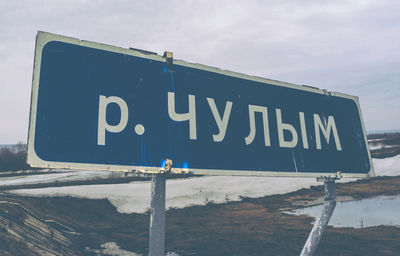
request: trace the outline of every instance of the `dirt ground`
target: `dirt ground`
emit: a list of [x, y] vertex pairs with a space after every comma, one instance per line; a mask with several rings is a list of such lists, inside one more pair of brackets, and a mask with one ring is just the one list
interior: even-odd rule
[[[310, 189], [303, 189], [289, 194], [268, 196], [260, 198], [245, 198], [241, 201], [222, 204], [215, 204], [168, 210], [166, 222], [166, 250], [176, 252], [181, 256], [190, 255], [299, 255], [311, 229], [312, 217], [285, 214], [284, 211], [301, 207], [305, 205], [312, 205], [321, 203], [323, 199], [323, 186], [317, 186]], [[17, 196], [3, 192], [0, 196], [0, 255], [101, 255], [101, 244], [108, 242], [115, 242], [124, 250], [147, 255], [149, 219], [149, 214], [121, 214], [106, 200], [94, 200], [65, 197], [42, 198]], [[328, 227], [315, 255], [400, 255], [400, 227], [385, 226], [359, 229]], [[337, 184], [338, 199], [356, 199], [367, 198], [383, 195], [400, 195], [400, 176], [398, 177], [383, 177], [349, 183]]]

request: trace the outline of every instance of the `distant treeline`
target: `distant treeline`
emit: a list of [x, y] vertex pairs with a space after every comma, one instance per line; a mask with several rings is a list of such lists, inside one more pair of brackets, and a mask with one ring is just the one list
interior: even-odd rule
[[386, 144], [391, 145], [400, 145], [400, 133], [384, 133], [380, 134], [371, 134], [367, 135], [368, 140], [374, 140], [378, 139], [384, 141], [385, 141]]
[[27, 149], [26, 144], [20, 142], [15, 145], [11, 148], [0, 148], [0, 172], [31, 169], [30, 168], [30, 166], [26, 163], [27, 155]]

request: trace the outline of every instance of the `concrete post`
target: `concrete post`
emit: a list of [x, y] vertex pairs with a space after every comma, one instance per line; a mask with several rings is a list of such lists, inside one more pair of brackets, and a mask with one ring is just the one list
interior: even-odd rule
[[300, 255], [301, 256], [312, 256], [317, 248], [320, 241], [327, 226], [336, 205], [336, 197], [335, 178], [318, 178], [317, 181], [324, 181], [324, 185], [325, 195], [323, 211], [320, 218], [315, 221], [312, 231], [311, 231], [307, 240]]
[[166, 190], [166, 179], [165, 174], [161, 173], [160, 174], [156, 174], [152, 176], [151, 195], [150, 220], [149, 241], [149, 256], [164, 256], [165, 250], [165, 212]]

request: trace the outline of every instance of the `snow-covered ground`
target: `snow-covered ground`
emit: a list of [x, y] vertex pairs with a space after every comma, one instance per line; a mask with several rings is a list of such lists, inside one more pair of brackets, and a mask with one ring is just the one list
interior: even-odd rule
[[393, 157], [380, 159], [373, 159], [373, 164], [376, 176], [399, 176], [400, 174], [400, 155], [398, 155]]
[[48, 174], [44, 173], [32, 175], [25, 175], [4, 177], [0, 177], [0, 185], [3, 186], [21, 185], [34, 184], [52, 183], [57, 182], [64, 182], [86, 180], [93, 180], [102, 178], [104, 179], [119, 176], [124, 174], [120, 172], [94, 171], [69, 171], [58, 169], [54, 170], [50, 170], [53, 172]]
[[[206, 176], [197, 178], [167, 180], [166, 208], [182, 208], [195, 205], [204, 205], [210, 202], [217, 203], [223, 203], [229, 201], [237, 201], [244, 197], [260, 197], [268, 195], [288, 193], [303, 188], [308, 188], [313, 185], [319, 185], [314, 178], [254, 177], [215, 176]], [[71, 196], [80, 198], [99, 199], [108, 199], [117, 209], [120, 213], [143, 213], [147, 211], [149, 207], [150, 195], [150, 182], [134, 182], [125, 184], [89, 185], [58, 187], [54, 187], [35, 189], [24, 189], [12, 191], [13, 193], [30, 196]], [[374, 168], [377, 176], [395, 176], [400, 175], [400, 155], [383, 159], [373, 159]], [[341, 182], [348, 182], [355, 179], [345, 179]]]
[[377, 150], [387, 148], [391, 148], [395, 146], [390, 145], [386, 145], [378, 143], [376, 144], [369, 144], [369, 148], [372, 152], [372, 150]]
[[[275, 178], [253, 177], [235, 177], [213, 176], [205, 176], [205, 177], [182, 179], [167, 180], [166, 208], [182, 208], [194, 205], [204, 205], [210, 202], [219, 203], [223, 203], [227, 201], [237, 201], [244, 197], [258, 197], [275, 194], [291, 192], [304, 187], [309, 187], [312, 185], [317, 185], [315, 179], [297, 178]], [[80, 198], [99, 199], [108, 199], [117, 209], [120, 213], [143, 213], [147, 211], [149, 207], [150, 193], [151, 182], [134, 182], [126, 184], [88, 185], [78, 186], [55, 187], [35, 189], [24, 189], [12, 191], [14, 193], [33, 196], [71, 196]]]
[[371, 151], [374, 150], [384, 149], [391, 148], [399, 147], [396, 145], [386, 145], [382, 143], [378, 143], [374, 144], [369, 144], [369, 148]]

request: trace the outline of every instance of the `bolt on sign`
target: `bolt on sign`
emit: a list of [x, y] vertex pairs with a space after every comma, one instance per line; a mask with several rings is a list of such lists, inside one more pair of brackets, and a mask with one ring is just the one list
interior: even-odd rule
[[192, 171], [196, 174], [225, 175], [282, 176], [317, 177], [323, 175], [328, 176], [340, 171], [344, 177], [368, 177], [374, 175], [359, 103], [357, 97], [339, 93], [236, 73], [198, 64], [194, 64], [141, 50], [127, 49], [46, 33], [39, 31], [36, 42], [28, 146], [28, 161], [31, 166], [104, 170], [143, 170], [156, 171], [163, 167], [165, 159], [173, 159], [173, 171]]

